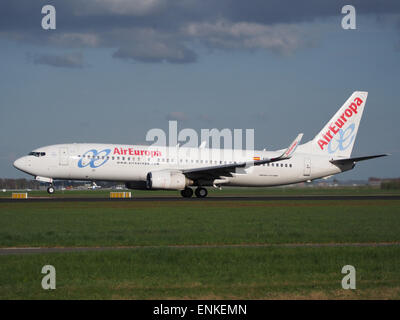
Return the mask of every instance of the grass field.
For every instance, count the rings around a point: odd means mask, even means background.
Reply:
[[[294,201],[189,201],[154,202],[150,201],[130,202],[30,202],[0,203],[0,247],[98,247],[135,246],[129,249],[88,252],[72,252],[37,254],[0,255],[0,299],[163,299],[167,298],[188,299],[285,299],[289,298],[332,299],[352,298],[400,299],[400,200]],[[50,292],[41,289],[41,268],[46,264],[54,265],[57,271],[57,289]],[[341,268],[349,263],[357,270],[357,290],[341,290]],[[307,246],[311,244],[351,244],[358,243],[366,246]],[[388,246],[369,246],[374,243],[393,244]],[[308,244],[300,247],[290,247],[289,244]]]
[[[88,202],[26,203],[22,201],[17,203],[0,203],[0,247],[23,246],[106,246],[139,245],[214,244],[268,243],[390,242],[400,241],[400,201],[303,201],[230,201],[184,202],[177,201],[165,202]]]
[[[400,299],[400,249],[396,247],[370,248],[347,248],[207,248],[191,249],[159,248],[134,250],[75,253],[66,253],[0,256],[1,276],[0,299],[7,299],[190,299],[263,299],[267,298],[286,299],[305,298],[318,299],[351,298]],[[41,288],[41,267],[47,264],[53,265],[57,271],[57,290],[46,291]],[[357,272],[357,290],[341,290],[342,267],[348,264],[355,265]]]

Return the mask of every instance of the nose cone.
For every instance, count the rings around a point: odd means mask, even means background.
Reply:
[[[16,169],[20,169],[21,167],[21,158],[20,158],[16,160],[15,160],[13,164],[13,165]]]
[[[30,159],[30,156],[24,156],[14,161],[13,166],[17,169],[25,173],[33,175],[32,170],[32,159]]]
[[[13,166],[17,169],[22,171],[26,170],[26,162],[23,156],[22,158],[20,158],[15,161],[14,160]]]

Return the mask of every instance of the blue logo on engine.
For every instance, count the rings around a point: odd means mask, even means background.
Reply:
[[[328,149],[327,149],[330,154],[334,153],[338,150],[342,151],[347,149],[353,142],[355,138],[355,134],[353,134],[353,133],[355,129],[355,125],[353,122],[352,124],[348,126],[345,130],[341,129],[338,132],[338,138],[336,139],[333,138],[329,143],[328,145]],[[336,148],[332,149],[332,145],[335,140]]]
[[[92,168],[97,168],[105,164],[109,159],[107,156],[110,154],[111,150],[109,149],[105,149],[101,151],[97,151],[96,149],[91,149],[83,154],[81,159],[80,159],[78,163],[78,167],[83,168],[89,166]]]

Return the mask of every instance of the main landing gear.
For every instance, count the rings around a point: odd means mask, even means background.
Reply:
[[[54,185],[50,185],[47,189],[47,192],[50,194],[54,194],[55,190],[53,186]]]
[[[202,187],[198,187],[195,191],[195,193],[196,197],[201,198],[205,198],[208,194],[208,193],[207,189]],[[185,189],[181,191],[181,193],[182,197],[187,198],[191,198],[193,195],[193,191],[191,188],[187,187]]]
[[[193,190],[190,188],[186,187],[185,189],[181,190],[181,193],[182,197],[187,198],[191,198],[193,194]]]
[[[200,187],[196,189],[195,192],[196,197],[201,198],[205,198],[208,194],[208,192],[206,188],[205,188]]]

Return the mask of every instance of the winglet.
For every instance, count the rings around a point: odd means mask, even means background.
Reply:
[[[287,159],[291,158],[296,149],[300,142],[303,136],[303,133],[300,133],[296,138],[291,144],[279,158],[282,159]]]

